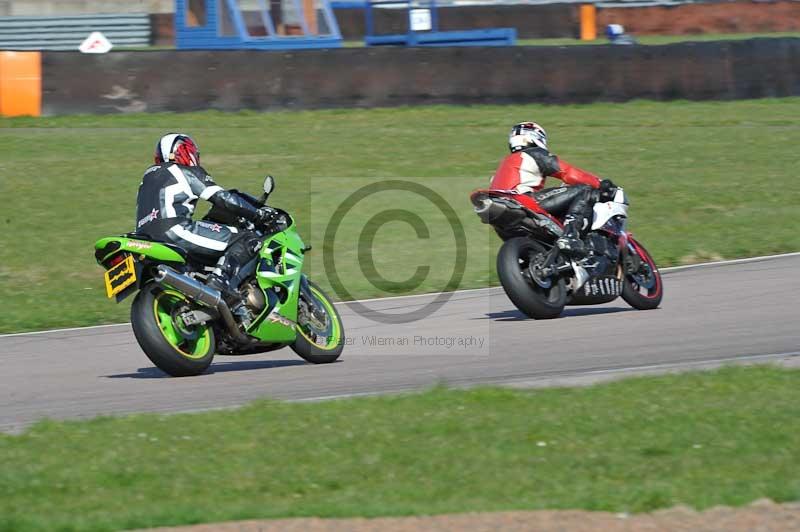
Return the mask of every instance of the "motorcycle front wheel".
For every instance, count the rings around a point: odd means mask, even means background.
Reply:
[[[508,240],[501,246],[497,258],[497,270],[500,281],[508,297],[517,308],[529,317],[536,319],[550,319],[558,317],[563,311],[567,298],[567,290],[563,278],[552,279],[549,287],[543,287],[531,278],[529,271],[529,267],[532,261],[543,259],[546,251],[542,245],[526,237],[516,237]]]
[[[315,364],[331,363],[337,360],[342,353],[345,341],[345,333],[341,318],[330,298],[315,283],[308,281],[308,291],[300,291],[301,307],[298,313],[296,341],[290,346],[302,359]]]
[[[166,290],[156,285],[147,284],[137,295],[131,307],[131,322],[134,334],[140,346],[146,355],[159,369],[174,377],[192,376],[202,374],[211,365],[216,349],[216,343],[213,329],[210,324],[187,326],[180,317],[183,312],[190,309],[190,304],[185,295],[172,290]]]
[[[653,259],[645,248],[638,242],[631,238],[631,243],[636,253],[629,251],[624,262],[624,276],[622,294],[623,299],[634,308],[641,310],[650,310],[658,307],[663,296],[663,285],[661,275]]]

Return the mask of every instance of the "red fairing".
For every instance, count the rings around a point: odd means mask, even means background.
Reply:
[[[600,188],[600,180],[597,176],[573,166],[566,162],[562,159],[558,157],[558,161],[560,169],[561,170],[552,176],[561,180],[568,185],[588,185],[595,189]]]
[[[489,188],[492,190],[514,190],[520,183],[520,170],[522,163],[522,156],[520,151],[507,156],[502,160],[495,173],[491,181]]]

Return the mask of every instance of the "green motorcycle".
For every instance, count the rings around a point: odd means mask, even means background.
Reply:
[[[201,374],[209,367],[215,354],[242,355],[265,352],[289,346],[303,359],[316,364],[334,362],[341,354],[346,339],[342,321],[331,299],[302,273],[304,256],[311,248],[303,243],[289,214],[279,209],[274,227],[256,227],[214,206],[205,217],[205,221],[251,229],[264,239],[259,256],[243,267],[232,281],[244,299],[244,311],[233,313],[219,292],[203,284],[212,266],[193,263],[181,247],[168,243],[155,241],[135,233],[101,239],[95,243],[95,258],[104,269],[107,296],[119,302],[137,292],[131,307],[131,322],[136,339],[146,355],[161,370],[175,377]],[[238,191],[239,195],[256,207],[263,206],[274,187],[274,179],[269,175],[264,181],[264,193],[260,199]]]

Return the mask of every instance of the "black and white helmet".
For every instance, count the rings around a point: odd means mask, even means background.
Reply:
[[[512,153],[519,151],[532,146],[537,146],[546,150],[548,149],[547,144],[547,135],[545,131],[541,126],[534,122],[523,122],[517,124],[513,127],[509,136],[509,148]]]

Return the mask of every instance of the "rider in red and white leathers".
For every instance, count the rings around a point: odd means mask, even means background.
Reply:
[[[535,199],[540,206],[552,215],[564,219],[564,235],[557,240],[556,245],[565,252],[579,258],[586,255],[581,236],[591,223],[593,207],[599,199],[607,199],[615,188],[611,180],[603,180],[592,174],[571,165],[548,151],[546,130],[534,122],[524,122],[514,126],[509,137],[509,146],[511,153],[502,160],[491,182],[490,188],[529,195]],[[554,177],[561,180],[565,186],[550,188],[543,188],[547,177]]]

